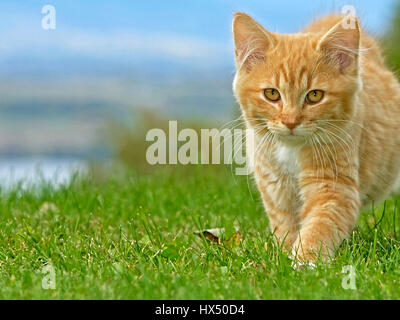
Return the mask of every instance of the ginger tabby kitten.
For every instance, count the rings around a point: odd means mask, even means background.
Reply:
[[[375,41],[362,30],[356,18],[333,15],[321,18],[299,33],[293,34],[270,33],[245,13],[235,13],[233,23],[235,58],[237,72],[233,84],[235,95],[241,106],[246,125],[255,131],[255,150],[247,150],[255,154],[254,169],[255,179],[268,215],[272,232],[299,261],[311,263],[321,256],[325,261],[333,257],[334,251],[346,237],[350,235],[357,222],[361,207],[384,199],[390,192],[398,190],[400,179],[400,86],[395,77],[385,65],[380,49]]]

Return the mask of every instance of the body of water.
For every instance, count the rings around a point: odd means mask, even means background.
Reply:
[[[20,184],[24,187],[35,185],[45,182],[50,183],[56,186],[67,183],[69,182],[73,174],[77,172],[84,173],[87,169],[87,164],[85,161],[77,159],[39,158],[4,158],[0,160],[0,186],[3,188],[8,189]]]

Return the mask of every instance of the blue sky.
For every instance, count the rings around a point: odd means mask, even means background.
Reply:
[[[314,17],[340,8],[346,4],[354,5],[366,28],[377,34],[383,33],[388,25],[396,0],[375,1],[371,0],[348,1],[324,0],[281,0],[277,1],[265,0],[236,1],[230,0],[173,0],[165,1],[147,0],[143,1],[111,0],[46,0],[2,0],[0,4],[0,36],[3,40],[0,44],[0,70],[5,68],[5,62],[12,68],[16,63],[30,70],[53,62],[54,67],[78,65],[84,61],[92,61],[95,69],[99,64],[94,61],[107,61],[111,64],[122,64],[139,66],[155,59],[159,62],[158,67],[170,61],[209,65],[232,63],[231,17],[235,11],[246,11],[271,31],[294,32],[304,26]],[[41,29],[41,8],[47,3],[55,6],[57,14],[57,28],[53,32]],[[58,65],[57,61],[64,61]]]
[[[283,32],[294,32],[316,15],[338,9],[347,4],[354,5],[366,25],[376,32],[382,30],[390,17],[395,0],[376,1],[372,0],[349,0],[345,1],[331,0],[281,0],[277,1],[265,0],[248,0],[244,1],[226,0],[172,0],[168,1],[156,0],[137,1],[121,0],[49,0],[45,1],[37,0],[2,0],[0,6],[1,28],[6,27],[5,23],[29,25],[40,18],[42,5],[53,4],[57,10],[58,26],[62,28],[67,28],[98,31],[127,29],[151,32],[168,32],[188,35],[210,37],[218,40],[229,35],[231,15],[236,11],[245,11],[262,21],[266,27]]]

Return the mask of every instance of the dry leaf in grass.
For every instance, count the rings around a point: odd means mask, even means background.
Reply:
[[[227,246],[228,247],[232,247],[239,246],[242,239],[242,235],[237,229],[236,231],[230,238],[226,240],[222,240],[225,232],[225,228],[212,228],[214,229],[209,229],[201,231],[197,231],[193,233],[199,236],[200,237],[204,237],[208,240],[219,245]]]
[[[201,231],[195,231],[194,234],[200,237],[204,237],[208,240],[215,243],[220,244],[222,244],[221,240],[220,240],[225,231],[225,229],[223,228],[212,228],[214,229],[209,229]]]

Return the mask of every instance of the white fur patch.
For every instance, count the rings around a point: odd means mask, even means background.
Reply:
[[[298,156],[300,147],[298,146],[290,146],[283,144],[279,144],[276,149],[275,156],[277,161],[280,165],[282,171],[289,174],[290,176],[294,177],[298,176],[300,170],[298,162]]]

